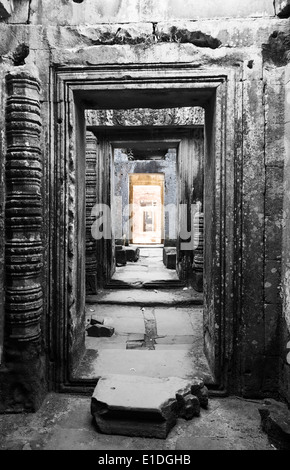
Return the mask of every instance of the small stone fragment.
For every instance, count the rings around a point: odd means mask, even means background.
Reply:
[[[195,396],[191,394],[184,396],[182,406],[179,412],[179,416],[187,420],[191,419],[195,416],[199,416],[200,414],[200,406],[199,399]]]
[[[91,317],[90,323],[91,325],[100,324],[104,324],[104,319],[103,317],[99,317],[98,315],[98,317],[94,316],[95,317]]]
[[[206,386],[203,386],[197,394],[196,396],[198,397],[200,404],[201,407],[206,408],[208,407],[208,390]]]
[[[208,390],[203,381],[198,379],[197,378],[195,382],[191,387],[191,393],[196,396],[199,400],[200,404],[201,407],[206,408],[208,407]]]
[[[114,333],[114,328],[110,326],[106,326],[98,324],[95,324],[87,328],[87,332],[88,336],[95,337],[111,337]]]

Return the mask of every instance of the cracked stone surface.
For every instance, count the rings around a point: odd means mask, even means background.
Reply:
[[[165,438],[170,430],[176,423],[178,417],[189,419],[200,414],[199,401],[195,393],[204,388],[203,381],[198,379],[187,380],[176,377],[172,377],[160,379],[137,376],[115,375],[101,378],[94,391],[91,403],[91,412],[100,431],[106,434],[117,434],[148,437]]]

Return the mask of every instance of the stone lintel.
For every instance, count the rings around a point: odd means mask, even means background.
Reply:
[[[184,107],[182,108],[151,109],[149,108],[125,109],[95,110],[86,110],[86,120],[87,126],[93,127],[102,126],[121,126],[165,126],[171,125],[178,126],[204,126],[204,110],[200,107]]]

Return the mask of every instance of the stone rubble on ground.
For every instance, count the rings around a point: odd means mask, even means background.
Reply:
[[[265,399],[263,405],[259,408],[259,412],[261,417],[261,422],[263,431],[267,433],[270,441],[280,450],[290,450],[290,411],[286,403],[279,402],[273,399]]]
[[[94,316],[94,318],[92,315],[90,322],[91,325],[99,324],[103,325],[104,323],[104,317],[96,316],[98,317]]]
[[[176,423],[178,418],[191,419],[200,414],[200,406],[206,407],[208,402],[208,392],[202,380],[196,378],[188,380],[176,377],[162,378],[145,377],[141,376],[112,375],[100,377],[91,400],[91,413],[100,432],[107,434],[116,434],[145,437],[152,437],[165,439],[168,433]],[[202,406],[199,400],[198,396],[202,397]]]

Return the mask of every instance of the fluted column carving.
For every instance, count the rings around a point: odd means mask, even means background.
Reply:
[[[43,265],[42,218],[42,198],[41,194],[42,166],[40,143],[41,124],[39,95],[40,87],[38,80],[24,71],[17,74],[8,74],[6,78],[7,90],[8,95],[6,109],[6,130],[7,144],[6,167],[6,196],[5,219],[6,228],[5,259],[6,289],[5,301],[6,319],[6,333],[12,339],[23,341],[31,341],[40,337],[40,321],[43,309],[42,271]]]
[[[201,212],[196,212],[193,223],[194,227],[194,243],[195,247],[193,261],[193,273],[194,287],[197,291],[202,292],[203,288],[203,278],[204,256],[204,214]]]
[[[97,177],[96,173],[97,159],[97,140],[93,133],[87,131],[86,136],[86,292],[92,294],[97,293],[97,265],[96,244],[96,240],[92,237],[91,230],[92,225],[95,220],[95,217],[90,216],[97,199],[96,191]]]

